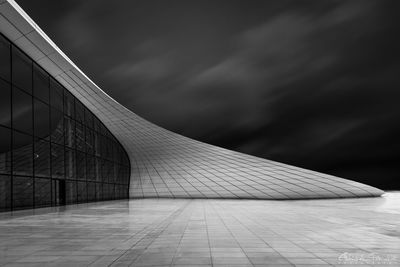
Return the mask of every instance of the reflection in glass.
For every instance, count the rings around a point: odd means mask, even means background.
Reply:
[[[87,194],[88,201],[95,201],[96,199],[96,184],[94,183],[89,182],[87,185],[87,192],[88,196]]]
[[[50,143],[43,140],[37,140],[34,145],[34,151],[35,149],[34,158],[34,164],[35,176],[48,177],[50,177]]]
[[[75,100],[73,96],[70,92],[66,91],[64,91],[64,113],[68,116],[74,119],[75,119]]]
[[[12,148],[11,147],[11,130],[7,128],[0,126],[0,173],[3,174],[10,174],[11,172],[11,152]]]
[[[78,184],[77,199],[78,203],[86,202],[87,200],[87,189],[86,182],[82,182],[78,181],[77,186]]]
[[[0,211],[7,211],[11,209],[11,177],[8,175],[0,175]]]
[[[0,78],[7,80],[5,81],[10,81],[10,70],[11,66],[10,61],[10,44],[5,38],[0,35]]]
[[[66,184],[66,204],[72,204],[77,202],[76,195],[76,188],[77,186],[76,181],[68,181],[67,179]]]
[[[33,137],[29,135],[24,134],[14,131],[13,134],[13,173],[19,175],[33,176]]]
[[[61,111],[62,113],[63,109],[63,91],[64,91],[61,85],[60,85],[52,78],[50,78],[50,104],[52,107],[57,109]]]
[[[102,185],[104,184],[100,183],[96,183],[96,200],[99,201],[103,200],[104,199],[103,196]]]
[[[84,126],[80,123],[76,122],[75,127],[75,131],[76,149],[80,150],[81,151],[85,151],[85,137]]]
[[[76,179],[76,171],[75,150],[65,148],[65,164],[66,178],[71,179]]]
[[[49,78],[47,74],[39,67],[35,64],[34,63],[33,74],[33,95],[37,98],[43,101],[48,104],[49,102]]]
[[[10,84],[0,79],[0,125],[11,127],[11,88]]]
[[[13,207],[16,209],[33,207],[33,178],[31,177],[14,176],[13,179]]]
[[[130,169],[129,162],[126,152],[106,127],[77,99],[58,82],[17,48],[12,45],[0,33],[0,211],[60,205],[100,200],[128,198],[129,178],[126,171]]]
[[[91,181],[95,181],[96,176],[95,167],[96,162],[93,156],[87,155],[86,158],[86,176],[87,180]]]
[[[77,159],[76,164],[76,176],[78,179],[85,180],[86,178],[86,171],[85,173],[86,166],[85,153],[83,153],[79,151],[77,151],[76,154]]]
[[[46,104],[38,100],[34,99],[34,132],[35,136],[49,140],[50,128],[50,120],[49,122],[50,117],[50,113],[49,106]]]
[[[32,107],[32,97],[28,94],[23,91],[18,89],[14,87],[12,91],[12,109],[13,127],[16,129],[29,134],[32,134],[32,116],[33,112]]]
[[[51,119],[50,124],[51,142],[56,143],[62,145],[64,144],[64,120],[63,113],[57,109],[51,108]]]
[[[63,179],[65,174],[64,167],[64,147],[60,145],[52,144],[51,147],[51,165],[52,177],[55,178],[59,178]]]
[[[89,154],[93,154],[94,152],[94,132],[90,128],[86,127],[85,132],[85,136],[86,152]]]
[[[35,206],[37,207],[50,206],[52,198],[51,197],[51,181],[50,179],[46,179],[36,178],[35,181]]]
[[[86,127],[88,127],[92,129],[93,129],[93,115],[86,107],[85,109],[85,123]]]
[[[21,89],[22,89],[28,93],[32,94],[32,61],[23,53],[18,49],[14,47],[12,49],[12,83]]]
[[[75,101],[75,117],[76,121],[80,123],[84,123],[84,108],[83,104],[77,101]]]
[[[76,139],[75,136],[75,121],[68,117],[65,117],[64,120],[64,127],[65,141],[65,145],[66,145],[72,148],[75,148]]]

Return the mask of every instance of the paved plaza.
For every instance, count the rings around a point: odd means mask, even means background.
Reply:
[[[0,266],[204,266],[369,266],[386,265],[400,266],[400,193],[394,192],[379,198],[336,199],[287,201],[257,200],[208,200],[172,199],[141,199],[74,205],[58,208],[49,208],[0,214]]]

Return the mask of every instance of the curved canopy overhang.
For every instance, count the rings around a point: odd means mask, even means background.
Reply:
[[[131,162],[131,174],[130,197],[177,197],[200,198],[243,198],[276,199],[333,198],[344,197],[363,197],[380,196],[384,191],[356,182],[240,153],[196,141],[174,133],[153,124],[141,118],[111,98],[92,81],[69,59],[13,0],[0,0],[0,31],[63,85],[103,122],[124,147],[128,154]]]

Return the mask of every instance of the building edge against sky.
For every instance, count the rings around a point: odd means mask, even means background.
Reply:
[[[25,53],[71,93],[106,126],[128,153],[131,168],[129,194],[131,198],[155,197],[164,198],[232,198],[261,199],[297,199],[320,198],[360,197],[380,196],[383,191],[373,187],[353,181],[284,164],[225,149],[200,142],[169,131],[147,121],[130,111],[110,97],[85,75],[46,35],[20,7],[12,0],[0,0],[0,32]]]

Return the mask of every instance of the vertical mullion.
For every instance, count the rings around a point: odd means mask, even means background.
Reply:
[[[50,167],[49,165],[50,176],[49,174],[50,184],[52,184],[53,180],[53,170],[52,166],[53,162],[52,155],[52,138],[51,134],[52,124],[51,116],[52,112],[51,102],[50,93],[50,76],[47,76],[47,86],[48,100],[49,114],[48,118],[49,120],[49,130],[48,134],[49,138],[49,157],[50,155],[49,161]],[[53,206],[52,190],[52,186],[50,186],[50,206]]]
[[[32,96],[31,94],[32,110],[32,117],[31,115],[32,123],[32,147],[33,151],[32,156],[32,164],[33,162],[32,171],[32,185],[33,189],[32,204],[33,208],[35,208],[35,183],[35,164],[35,138],[35,126],[34,115],[35,111],[34,104],[34,96],[33,98],[34,90],[33,71],[33,62],[31,59],[31,83],[32,89],[31,87]]]
[[[13,162],[14,160],[14,140],[13,119],[13,82],[12,84],[13,78],[12,59],[13,59],[12,46],[11,42],[9,46],[10,54],[10,66],[9,64],[10,70],[10,84],[9,82],[10,88],[9,88],[11,95],[11,106],[10,104],[11,109],[10,113],[11,117],[11,125],[10,123],[11,129],[11,163],[10,184],[11,182],[10,188],[11,192],[10,193],[10,209],[12,212],[14,208],[13,197],[13,190],[14,170]]]
[[[83,119],[82,123],[83,135],[83,143],[84,147],[83,151],[85,159],[84,158],[85,164],[84,171],[86,186],[86,201],[88,204],[89,200],[89,186],[87,170],[88,170],[87,149],[86,151],[87,144],[86,146],[86,120],[85,122],[86,115],[85,106],[83,109]],[[84,106],[83,103],[82,106]]]
[[[64,153],[63,162],[64,175],[65,183],[65,191],[67,191],[67,185],[66,166],[66,141],[65,126],[66,128],[65,119],[65,112],[64,108],[65,104],[65,88],[62,88],[62,109],[61,107],[62,118],[63,130],[62,128],[63,134],[63,155]],[[65,200],[65,204],[67,204],[67,195],[66,193]]]

